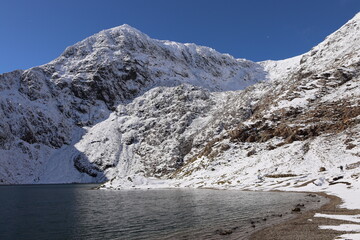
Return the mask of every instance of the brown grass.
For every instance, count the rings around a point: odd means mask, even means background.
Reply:
[[[265,177],[270,178],[280,178],[295,177],[299,175],[294,174],[267,174],[269,175],[265,175]]]

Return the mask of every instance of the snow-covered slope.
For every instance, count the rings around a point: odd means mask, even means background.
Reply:
[[[360,115],[360,61],[359,57],[360,35],[360,19],[358,14],[340,29],[328,37],[311,51],[301,56],[277,62],[271,61],[261,62],[265,70],[270,72],[268,76],[270,84],[265,87],[263,83],[254,85],[254,90],[265,89],[264,93],[252,107],[252,116],[237,127],[229,130],[208,146],[206,154],[201,154],[196,157],[173,176],[179,180],[179,185],[232,187],[249,188],[278,188],[292,184],[299,185],[309,180],[315,180],[321,175],[325,176],[327,180],[332,181],[332,177],[340,174],[348,176],[343,181],[354,183],[354,190],[359,188],[358,178],[360,173],[359,131]],[[254,185],[254,181],[258,174],[271,177]],[[238,98],[245,98],[243,91],[238,93]],[[282,176],[297,175],[292,178],[282,178]],[[320,167],[324,167],[326,171],[319,173]],[[345,169],[342,174],[339,169],[340,165]],[[279,179],[274,179],[270,175],[278,175]]]

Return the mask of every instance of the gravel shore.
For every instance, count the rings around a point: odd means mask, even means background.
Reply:
[[[342,234],[347,232],[343,232],[330,230],[323,230],[319,229],[319,225],[336,225],[350,223],[346,221],[331,219],[314,217],[315,213],[346,215],[351,215],[360,214],[360,210],[351,210],[337,207],[343,202],[339,197],[334,196],[323,193],[315,193],[318,195],[328,198],[330,201],[321,207],[317,209],[310,210],[297,213],[297,217],[269,227],[267,227],[253,233],[249,239],[254,240],[328,240],[333,239]]]

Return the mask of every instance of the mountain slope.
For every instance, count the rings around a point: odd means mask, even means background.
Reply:
[[[207,144],[205,148],[182,168],[175,172],[171,178],[175,179],[163,184],[173,186],[231,188],[261,190],[326,191],[341,196],[349,208],[360,208],[357,201],[360,190],[359,178],[360,174],[360,149],[359,145],[360,111],[360,68],[359,47],[360,19],[359,14],[309,52],[301,56],[277,62],[269,61],[261,63],[269,74],[269,83],[264,92],[263,84],[255,84],[252,91],[263,91],[262,95],[252,108],[252,114],[248,119]],[[105,187],[118,187],[127,184],[119,179],[107,183]],[[244,92],[238,92],[238,99],[245,99]]]
[[[186,100],[187,96],[201,101],[209,99],[210,92],[242,89],[264,79],[266,74],[261,65],[247,60],[235,59],[228,55],[221,54],[212,49],[191,44],[183,44],[167,41],[154,40],[128,25],[118,27],[100,32],[66,49],[61,56],[48,64],[23,71],[17,71],[0,75],[0,118],[1,127],[0,150],[1,156],[0,181],[4,183],[63,182],[76,182],[103,181],[108,177],[102,172],[110,167],[111,173],[119,170],[113,168],[120,159],[122,149],[127,149],[128,140],[124,141],[125,147],[115,145],[112,153],[104,153],[95,149],[96,154],[105,154],[113,156],[106,160],[82,153],[93,151],[79,146],[86,141],[91,131],[104,121],[103,126],[128,105],[141,104],[137,98],[144,98],[143,94],[152,89],[160,89],[165,86],[175,92],[178,86],[182,100],[167,103],[177,112],[176,117],[183,118],[182,128],[186,128],[201,112],[211,108],[211,100],[202,107],[190,107],[183,104],[191,104],[192,99]],[[110,144],[114,145],[122,139],[127,139],[130,133],[123,128]],[[163,99],[173,96],[165,95],[150,102],[157,108],[162,109]],[[182,104],[186,111],[195,111],[186,117],[180,115],[185,111],[176,108],[177,104]],[[169,165],[175,165],[183,160],[179,159],[166,159]],[[162,117],[169,109],[154,116],[153,122]],[[186,87],[181,84],[190,84],[201,88]],[[132,151],[126,161],[138,161],[131,158]],[[166,93],[167,89],[163,89],[159,94]],[[173,119],[165,121],[168,126]],[[164,138],[170,138],[165,131]],[[171,150],[174,156],[177,150]],[[146,103],[149,99],[142,99]],[[78,143],[83,136],[83,141]]]
[[[130,178],[118,177],[102,186],[106,188],[157,187],[205,187],[267,190],[271,189],[309,191],[328,191],[335,194],[340,194],[346,201],[347,207],[359,208],[355,200],[359,192],[360,162],[359,131],[360,115],[360,90],[359,86],[360,76],[359,40],[360,13],[351,20],[317,46],[304,55],[281,61],[268,61],[260,63],[268,73],[266,77],[268,81],[258,83],[242,91],[222,94],[223,103],[218,105],[211,114],[211,122],[222,122],[223,130],[213,134],[195,151],[191,150],[182,167],[167,175],[172,180],[145,178],[140,174],[129,175]],[[206,131],[218,129],[219,125],[211,125],[210,123],[205,126]]]

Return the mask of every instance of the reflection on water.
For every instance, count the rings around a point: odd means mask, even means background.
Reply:
[[[259,192],[244,192],[232,190],[227,191],[190,189],[158,190],[111,191],[101,190],[89,190],[95,185],[29,185],[25,186],[0,186],[0,239],[127,239],[215,239],[219,237],[214,231],[219,228],[226,228],[239,227],[237,235],[247,226],[250,218],[259,217],[293,207],[294,201],[303,198],[304,194]],[[237,236],[233,234],[225,239],[231,239]]]

